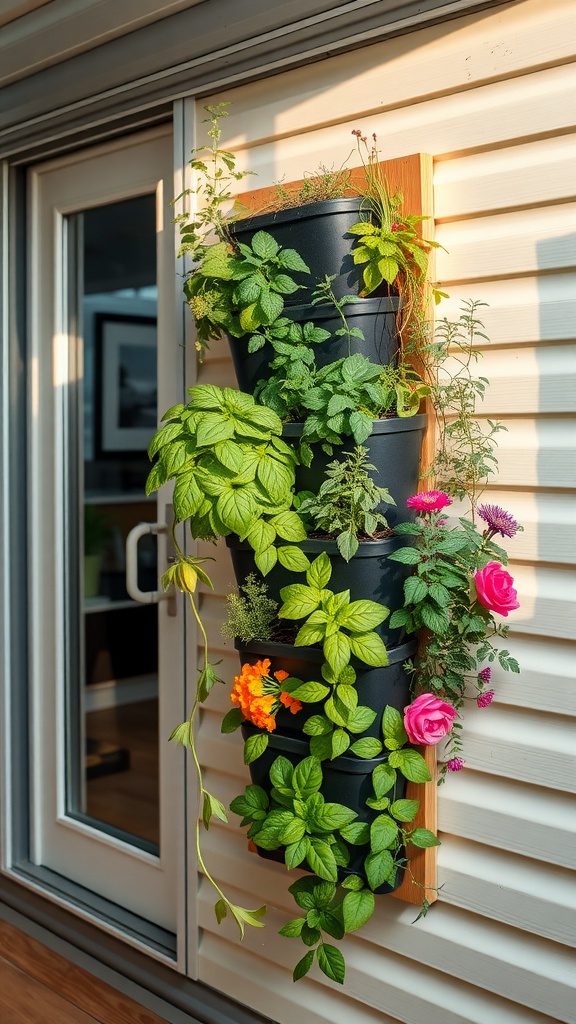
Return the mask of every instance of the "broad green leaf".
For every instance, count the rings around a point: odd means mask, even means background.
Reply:
[[[192,516],[201,506],[203,499],[203,494],[197,482],[194,470],[178,474],[175,481],[173,498],[174,508],[176,519],[180,522]]]
[[[329,734],[316,734],[311,736],[310,743],[310,753],[322,760],[328,760],[332,758],[332,727]]]
[[[334,831],[340,829],[354,821],[357,816],[356,812],[344,805],[332,802],[326,802],[316,814],[315,819],[318,827],[326,831]]]
[[[369,759],[376,757],[382,752],[382,744],[378,739],[371,737],[363,737],[353,742],[349,749],[357,756],[362,758]]]
[[[399,750],[390,755],[390,761],[392,764],[392,758],[399,761],[394,766],[399,768],[402,774],[410,781],[420,783],[431,781],[431,775],[424,759],[417,751],[410,749]]]
[[[357,653],[352,644],[352,638],[348,639],[342,632],[337,632],[330,636],[327,636],[324,642],[323,647],[324,656],[336,674],[340,673],[348,663],[350,659],[350,652]],[[385,664],[385,662],[381,662],[378,664]]]
[[[228,818],[224,804],[205,790],[203,793],[203,804],[202,817],[205,828],[208,829],[213,816],[226,823],[228,822]]]
[[[325,625],[316,626],[307,622],[300,629],[294,641],[295,646],[308,646],[322,641],[324,637],[326,629]]]
[[[275,529],[262,519],[258,519],[250,529],[244,538],[251,546],[256,553],[260,553],[272,545],[276,536]]]
[[[304,572],[308,569],[310,562],[308,558],[302,550],[295,546],[286,546],[278,546],[278,560],[282,566],[292,572]]]
[[[364,634],[378,626],[388,617],[389,611],[386,607],[371,600],[355,600],[339,612],[337,617],[339,624],[356,633]]]
[[[246,741],[244,747],[244,764],[247,765],[251,763],[262,755],[268,746],[269,737],[267,733],[251,735]]]
[[[351,714],[346,725],[346,729],[355,734],[365,732],[372,724],[376,717],[376,712],[370,708],[365,706],[358,706]]]
[[[344,928],[347,933],[357,930],[361,927],[369,920],[373,913],[375,908],[375,901],[373,893],[366,890],[348,892],[344,898],[342,906]]]
[[[313,962],[314,962],[315,950],[311,949],[304,956],[296,965],[293,972],[293,981],[295,982],[299,980],[307,974],[312,966]]]
[[[332,732],[332,726],[329,720],[323,715],[314,715],[305,721],[303,725],[303,732],[307,735],[314,737],[315,736],[325,736]]]
[[[192,741],[192,737],[190,725],[190,721],[186,719],[186,721],[177,726],[172,732],[169,737],[169,741],[173,740],[185,747],[190,748]]]
[[[342,729],[337,727],[332,734],[331,738],[331,751],[330,758],[333,759],[339,757],[346,752],[350,745],[350,736]]]
[[[280,537],[291,542],[297,543],[306,539],[306,531],[298,514],[292,511],[283,511],[272,517],[269,521]]]
[[[374,890],[386,882],[395,870],[395,866],[392,856],[388,850],[381,850],[383,851],[368,854],[364,862],[364,870],[371,889]]]
[[[288,758],[281,755],[275,759],[270,768],[269,775],[270,781],[274,787],[280,790],[284,789],[292,793],[292,779],[294,768]]]
[[[321,765],[318,759],[313,756],[309,756],[299,763],[294,769],[292,779],[292,786],[297,795],[302,799],[305,799],[318,791],[321,785],[323,776]]]
[[[417,576],[413,576],[404,581],[404,593],[406,602],[415,604],[421,601],[427,596],[428,588],[425,582]]]
[[[272,545],[255,553],[254,563],[264,577],[273,569],[277,559],[277,549]]]
[[[231,438],[234,434],[234,426],[231,420],[223,418],[221,414],[208,412],[200,419],[196,432],[196,442],[199,447],[214,446],[218,442]]]
[[[278,259],[281,266],[292,271],[296,271],[310,274],[310,269],[296,250],[289,248],[281,250]]]
[[[387,764],[381,764],[376,767],[372,774],[372,782],[375,794],[377,798],[384,798],[396,784],[397,774],[395,770]]]
[[[420,800],[400,799],[393,802],[390,806],[390,814],[396,819],[403,822],[412,822],[418,811],[420,804]]]
[[[295,817],[293,821],[289,824],[279,837],[281,842],[286,845],[298,844],[303,837],[305,832],[305,824],[303,820]]]
[[[237,730],[241,725],[244,718],[240,709],[236,707],[231,709],[224,717],[221,723],[221,733],[231,733]]]
[[[416,828],[410,835],[409,840],[412,844],[420,848],[427,848],[440,845],[440,842],[437,837],[429,830],[425,828]]]
[[[322,552],[312,563],[307,572],[307,581],[310,586],[321,591],[325,588],[330,580],[332,572],[330,560],[326,552]]]
[[[345,931],[341,920],[335,913],[329,910],[322,910],[319,915],[319,924],[321,929],[326,932],[334,938],[339,940],[343,938]]]
[[[402,717],[399,711],[388,704],[385,709],[382,721],[382,731],[385,740],[391,739],[397,742],[400,746],[406,743],[408,738],[404,726]]]
[[[343,559],[348,562],[357,552],[359,545],[358,539],[351,529],[341,532],[337,537],[337,544],[339,552]]]
[[[337,879],[337,865],[330,845],[326,841],[312,835],[309,839],[309,846],[307,854],[307,861],[312,871],[321,878],[335,882]]]
[[[350,651],[362,661],[367,664],[374,667],[382,667],[388,665],[388,656],[384,643],[378,634],[370,632],[365,634],[352,636],[349,639],[349,643]]]
[[[420,608],[420,612],[422,619],[424,625],[433,632],[442,635],[447,631],[450,625],[450,618],[448,612],[445,608],[439,609],[425,601]]]
[[[245,488],[224,491],[217,500],[216,512],[224,524],[235,533],[239,535],[250,529],[250,525],[256,513],[255,502]]]
[[[263,259],[267,260],[273,258],[278,253],[280,246],[268,232],[261,230],[256,232],[251,241],[251,247],[256,254]]]
[[[292,469],[278,462],[271,457],[259,459],[257,467],[257,477],[258,481],[271,501],[279,505],[289,500],[294,480],[294,473]],[[274,517],[273,524],[278,533],[286,539],[293,539],[292,535],[285,538],[285,532],[294,533],[295,528],[302,525],[300,520],[290,520],[286,526],[280,514]],[[285,513],[291,517],[295,513]],[[304,539],[300,537],[296,539]]]
[[[338,699],[349,711],[354,712],[357,707],[358,701],[358,694],[356,689],[354,686],[346,684],[339,684],[336,688],[336,695]]]
[[[355,821],[340,829],[342,838],[352,845],[366,845],[370,839],[370,825],[366,822],[361,822]]]
[[[323,973],[332,980],[338,983],[343,984],[345,977],[345,962],[342,953],[335,947],[329,944],[321,943],[316,950],[318,964]]]
[[[329,687],[319,682],[309,681],[302,684],[295,689],[290,691],[291,696],[305,703],[314,703],[324,699],[330,691]]]
[[[321,592],[315,588],[309,587],[302,584],[292,584],[281,589],[280,593],[283,603],[278,613],[279,618],[297,619],[304,618],[308,616],[317,609],[321,599]]]
[[[243,465],[243,455],[241,447],[232,440],[225,440],[218,443],[214,446],[214,453],[219,462],[234,473],[239,473]]]
[[[358,891],[364,887],[365,883],[363,879],[356,875],[348,875],[341,883],[342,888],[347,890]]]
[[[221,388],[214,385],[198,385],[188,389],[188,393],[190,397],[190,406],[203,410],[217,410],[222,408],[224,403],[224,394]]]
[[[286,924],[279,930],[279,934],[285,937],[299,937],[306,919],[304,918],[296,918]]]
[[[419,551],[412,547],[404,547],[392,552],[388,556],[389,560],[396,561],[408,565],[416,565],[420,560],[421,556]]]
[[[289,871],[299,866],[306,858],[308,850],[308,839],[304,837],[298,841],[291,844],[287,845],[285,852],[285,863]]]
[[[398,835],[398,826],[388,815],[382,814],[376,817],[372,823],[370,829],[370,840],[372,852],[377,853],[383,850],[388,849],[396,843]]]
[[[179,418],[176,422],[168,423],[157,432],[150,443],[148,450],[148,455],[151,461],[155,454],[166,444],[174,440],[182,435],[184,430],[182,422]]]

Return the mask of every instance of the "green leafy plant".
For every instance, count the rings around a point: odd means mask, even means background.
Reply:
[[[282,181],[276,183],[273,196],[265,209],[282,210],[341,197],[351,190],[351,171],[345,167],[336,169],[320,164],[318,170],[310,173],[305,173],[301,184],[285,186]]]
[[[306,573],[307,584],[291,584],[281,590],[282,604],[278,613],[280,619],[296,620],[305,619],[296,636],[295,645],[302,646],[321,643],[326,661],[335,674],[339,675],[349,662],[353,654],[366,664],[376,667],[388,665],[388,660],[385,645],[374,629],[384,621],[390,612],[382,604],[369,600],[350,601],[350,592],[346,591],[336,594],[326,588],[331,578],[332,568],[328,555],[324,551],[312,563]]]
[[[394,887],[397,871],[409,865],[404,852],[408,844],[422,848],[438,845],[438,838],[426,828],[407,828],[418,812],[420,802],[397,796],[398,773],[413,781],[431,781],[424,757],[408,746],[408,738],[398,711],[386,706],[383,717],[382,733],[384,745],[390,754],[372,770],[372,795],[366,799],[365,818],[359,818],[359,811],[342,803],[327,801],[322,793],[323,771],[320,758],[312,754],[295,764],[283,756],[277,757],[269,769],[269,786],[248,785],[243,794],[232,801],[230,810],[242,816],[242,826],[249,826],[248,835],[255,845],[266,851],[281,850],[287,868],[305,867],[313,873],[313,877],[297,880],[289,889],[297,905],[304,913],[286,924],[279,932],[284,937],[301,939],[308,951],[295,967],[293,977],[295,982],[307,974],[315,960],[322,971],[333,980],[343,984],[345,976],[345,962],[341,952],[324,938],[324,933],[336,941],[363,926],[373,914],[375,907],[374,891],[387,884]],[[363,869],[348,869],[352,851],[359,848]]]
[[[150,445],[149,456],[156,459],[148,478],[146,492],[151,493],[170,479],[174,480],[174,510],[176,522],[188,521],[193,538],[213,539],[233,533],[248,541],[255,550],[257,567],[265,575],[279,559],[290,566],[298,556],[286,551],[291,546],[275,545],[277,537],[292,542],[305,539],[306,533],[298,514],[292,510],[295,458],[293,451],[281,440],[282,423],[270,409],[256,404],[253,397],[228,388],[222,389],[212,385],[200,385],[189,389],[190,403],[173,406],[164,416],[165,425],[157,432]]]
[[[335,534],[340,555],[347,561],[357,552],[360,538],[373,538],[377,530],[388,528],[386,518],[376,510],[383,503],[395,505],[394,500],[387,489],[378,486],[368,472],[377,472],[376,467],[367,461],[369,452],[365,447],[357,446],[352,452],[344,453],[344,457],[329,464],[326,469],[324,480],[317,495],[309,495],[299,502],[298,512],[306,521],[309,517],[313,529],[331,535]]]
[[[477,315],[478,309],[487,304],[476,300],[464,300],[457,320],[442,319],[437,325],[432,340],[426,337],[428,325],[424,322],[416,323],[415,329],[419,336],[409,350],[416,348],[427,364],[431,398],[437,421],[437,439],[435,457],[425,476],[433,479],[449,494],[460,499],[467,498],[473,508],[487,482],[497,471],[498,465],[495,453],[498,433],[507,429],[503,424],[487,419],[487,430],[478,419],[478,404],[483,400],[489,381],[485,377],[474,374],[474,367],[483,354],[475,347],[478,341],[488,340],[483,324]]]
[[[352,253],[355,264],[363,266],[363,278],[366,294],[370,294],[384,284],[397,288],[402,300],[402,324],[406,324],[414,311],[422,306],[429,263],[429,249],[440,247],[438,242],[421,238],[417,228],[427,217],[403,213],[403,192],[391,192],[381,166],[375,134],[370,143],[360,130],[353,130],[366,176],[366,187],[360,191],[364,198],[366,218],[349,228],[349,232],[359,240]],[[433,297],[437,303],[446,294],[432,287]]]
[[[294,249],[282,249],[271,235],[263,230],[254,235],[250,244],[240,243],[233,249],[228,241],[220,241],[209,248],[202,261],[184,283],[184,291],[195,319],[197,331],[197,346],[204,350],[212,339],[221,337],[224,332],[236,338],[241,338],[275,322],[282,314],[284,307],[283,296],[294,293],[299,287],[290,275],[290,271],[308,272],[308,267]]]
[[[494,639],[508,636],[508,626],[495,619],[494,612],[505,615],[519,607],[512,579],[501,567],[507,564],[507,553],[492,540],[496,533],[512,538],[519,528],[512,516],[498,506],[480,506],[476,512],[487,523],[486,528],[481,534],[475,524],[466,518],[460,518],[455,526],[448,525],[445,510],[452,502],[448,495],[440,491],[431,491],[412,497],[408,502],[421,513],[415,523],[397,524],[396,532],[407,538],[408,545],[390,554],[390,559],[414,567],[414,574],[404,582],[404,607],[393,612],[390,622],[392,627],[404,626],[408,632],[426,630],[426,641],[412,666],[413,684],[416,691],[442,695],[457,709],[462,707],[470,681],[476,683],[480,708],[492,702],[493,691],[484,691],[484,684],[490,680],[490,666],[495,660],[506,671],[519,672],[518,664],[508,651],[495,645]],[[456,721],[451,736],[450,752],[455,755],[461,749],[460,723]]]
[[[259,582],[255,574],[250,573],[239,589],[240,592],[233,592],[227,595],[226,600],[227,619],[221,628],[222,635],[229,638],[237,638],[245,643],[254,640],[268,640],[273,637],[278,604],[268,596],[268,588],[265,583]]]

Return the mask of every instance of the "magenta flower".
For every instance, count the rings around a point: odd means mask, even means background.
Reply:
[[[426,512],[438,511],[452,504],[452,499],[444,492],[436,490],[425,492],[417,494],[407,499],[406,503],[407,507],[416,509],[417,511]]]
[[[491,561],[485,567],[474,574],[474,579],[478,601],[487,609],[507,617],[509,612],[517,609],[521,606],[517,600],[517,593],[513,586],[514,581],[510,574],[497,562]]]
[[[481,682],[485,684],[489,683],[491,678],[491,668],[488,666],[481,670],[478,677]]]
[[[488,527],[487,535],[490,537],[498,533],[503,537],[512,538],[517,532],[519,527],[517,522],[512,515],[499,506],[488,504],[478,506],[477,511],[480,518],[487,523]]]
[[[495,690],[489,690],[487,691],[481,692],[477,698],[477,706],[480,708],[484,708],[490,705],[494,698],[495,694]]]
[[[459,757],[453,757],[447,764],[447,770],[451,772],[455,772],[459,771],[463,769],[465,763],[463,759]]]
[[[404,727],[411,743],[429,745],[435,745],[446,736],[452,727],[457,712],[453,705],[441,700],[428,692],[417,697],[411,704],[404,708]]]

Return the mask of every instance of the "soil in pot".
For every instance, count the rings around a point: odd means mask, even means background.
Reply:
[[[295,249],[309,267],[310,275],[296,272],[290,274],[302,287],[292,295],[285,297],[286,305],[302,305],[310,302],[316,283],[327,275],[336,275],[332,287],[338,299],[347,294],[359,294],[362,289],[362,268],[353,263],[352,250],[357,243],[357,238],[349,234],[349,228],[360,220],[366,219],[362,211],[363,202],[361,197],[341,197],[239,220],[229,227],[231,237],[248,245],[256,232],[261,230],[269,232],[281,247]]]
[[[380,812],[366,806],[366,800],[373,796],[372,773],[377,766],[387,762],[388,754],[368,760],[362,760],[344,755],[331,761],[322,762],[323,782],[320,790],[326,801],[340,803],[356,811],[359,821],[372,822]],[[305,740],[274,733],[269,736],[268,747],[260,757],[249,765],[252,783],[261,786],[268,794],[271,789],[269,774],[271,765],[278,756],[284,756],[295,765],[309,755],[309,745]],[[346,843],[351,858],[347,867],[339,870],[339,876],[341,880],[352,873],[362,875],[364,859],[370,851],[370,846],[355,846]],[[403,870],[398,869],[394,886],[386,883],[374,891],[380,894],[394,892],[402,882]],[[399,773],[397,784],[388,794],[391,800],[403,798],[405,794],[405,781]],[[256,846],[259,856],[284,863],[283,847],[275,851],[265,851]],[[253,725],[242,725],[242,732],[245,739],[259,732]]]
[[[381,723],[385,706],[389,705],[401,712],[410,701],[409,679],[404,663],[415,655],[417,647],[416,640],[388,649],[389,666],[374,668],[366,665],[355,658],[350,659],[357,676],[355,685],[358,693],[358,704],[372,708],[377,713],[374,722],[363,734],[381,739]],[[266,641],[243,644],[237,641],[235,645],[238,651],[241,665],[254,663],[267,657],[271,660],[270,673],[281,670],[287,671],[289,675],[306,681],[322,681],[321,668],[325,660],[321,649],[314,647],[296,647],[292,645]],[[276,716],[277,731],[287,734],[301,735],[304,723],[308,718],[321,712],[322,703],[312,704],[303,704],[301,711],[294,715],[287,709],[281,709]]]
[[[365,298],[361,302],[349,304],[344,308],[349,327],[360,329],[364,335],[364,340],[352,336],[349,353],[347,338],[335,334],[342,326],[342,322],[330,305],[303,305],[291,306],[285,310],[285,315],[299,324],[313,322],[315,326],[330,332],[331,337],[324,342],[313,347],[317,367],[322,367],[351,354],[360,353],[374,363],[381,365],[395,365],[398,352],[398,338],[396,328],[396,320],[399,303],[398,297]],[[229,344],[240,391],[253,394],[259,379],[269,379],[271,373],[269,366],[275,354],[271,345],[267,343],[255,353],[249,355],[245,338],[229,338]]]
[[[348,563],[339,554],[336,541],[310,538],[297,544],[312,560],[324,551],[329,555],[332,566],[332,576],[328,586],[335,593],[350,589],[351,600],[368,599],[382,604],[390,610],[390,614],[403,606],[404,597],[403,588],[405,580],[411,572],[411,567],[388,559],[389,554],[404,545],[406,539],[392,536],[380,540],[362,541],[356,554]],[[231,553],[234,570],[239,587],[243,584],[247,576],[252,573],[259,575],[254,562],[254,553],[248,542],[240,542],[237,537],[227,537],[227,543]],[[280,591],[283,587],[296,582],[304,581],[304,577],[289,571],[278,563],[265,578],[269,595],[274,601],[281,602]],[[387,646],[395,646],[402,642],[404,637],[404,628],[392,629],[389,624],[390,615],[376,630]]]
[[[395,506],[383,504],[377,510],[386,516],[389,526],[393,528],[397,523],[414,519],[414,512],[406,507],[406,499],[416,493],[418,487],[421,446],[427,418],[424,413],[408,418],[394,417],[373,421],[373,431],[363,444],[368,450],[368,461],[376,467],[377,473],[369,472],[379,486],[386,487],[396,502]],[[334,446],[332,455],[327,455],[318,443],[314,447],[314,454],[310,468],[303,465],[296,467],[296,491],[307,490],[317,494],[325,477],[325,471],[328,464],[354,449],[355,443],[352,438],[347,438],[342,446]],[[287,443],[297,443],[302,434],[303,423],[289,423],[284,426],[283,436]]]

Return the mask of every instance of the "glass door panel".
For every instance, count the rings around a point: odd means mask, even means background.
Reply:
[[[125,584],[125,548],[128,531],[139,522],[150,518],[154,505],[145,501],[144,486],[149,467],[146,451],[157,424],[157,327],[156,196],[152,194],[116,202],[71,215],[64,226],[69,247],[69,265],[77,269],[77,285],[69,290],[70,322],[79,324],[78,338],[82,351],[83,383],[80,389],[78,464],[70,466],[71,478],[79,480],[78,514],[83,526],[77,559],[71,559],[72,571],[80,577],[70,589],[80,596],[75,611],[78,659],[69,676],[69,749],[78,755],[68,774],[67,813],[105,830],[113,830],[155,852],[159,849],[158,614],[156,605],[139,605],[130,599]],[[142,590],[157,590],[158,573],[155,538],[149,536],[139,544],[139,585]]]
[[[30,655],[32,686],[32,860],[163,928],[175,932],[184,870],[183,836],[178,824],[184,818],[184,759],[167,738],[184,713],[184,603],[138,604],[129,597],[125,583],[125,539],[139,522],[157,524],[156,535],[143,538],[138,546],[138,584],[141,591],[158,591],[158,578],[167,566],[166,514],[171,497],[169,489],[148,500],[144,489],[149,467],[146,449],[157,425],[158,412],[182,400],[184,390],[183,349],[176,332],[174,237],[170,199],[173,192],[173,155],[171,130],[162,127],[35,167],[30,172],[31,217],[30,392]]]

